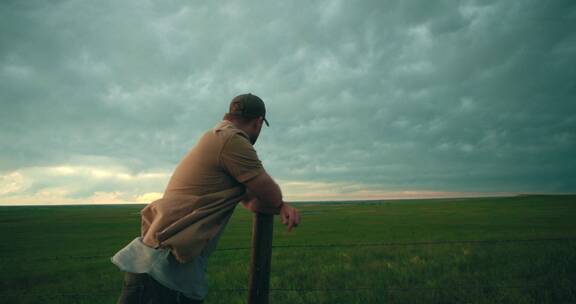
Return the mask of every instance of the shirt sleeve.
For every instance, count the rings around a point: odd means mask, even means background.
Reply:
[[[220,156],[220,162],[224,170],[227,172],[239,182],[243,183],[255,177],[264,171],[263,167],[252,144],[244,137],[240,135],[234,135],[223,146]]]

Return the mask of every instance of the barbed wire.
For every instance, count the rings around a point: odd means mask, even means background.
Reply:
[[[377,287],[333,288],[269,288],[270,293],[296,292],[303,293],[323,292],[330,293],[351,293],[374,292],[376,291],[390,295],[397,292],[423,292],[430,291],[451,290],[457,288],[462,290],[481,289],[527,289],[552,287],[548,285],[536,285],[526,284],[502,285],[456,284],[456,285],[440,287],[422,286],[417,286]],[[565,237],[563,238],[544,238],[522,239],[466,240],[460,240],[401,242],[358,243],[319,244],[313,245],[307,244],[277,245],[272,248],[322,248],[345,247],[393,246],[409,246],[432,245],[457,244],[474,244],[478,245],[495,244],[518,243],[556,242],[569,241],[576,241],[576,237]],[[112,290],[105,290],[89,293],[17,293],[0,293],[0,297],[31,297],[46,298],[63,297],[67,298],[90,297],[115,297],[119,295],[121,291],[119,288]],[[110,255],[92,255],[88,256],[52,257],[55,259],[66,259],[70,258],[79,259],[110,258]],[[247,288],[228,288],[224,289],[211,289],[212,292],[245,293],[249,291]],[[228,251],[252,249],[249,247],[230,247],[218,249],[221,251]]]
[[[456,288],[461,290],[480,289],[528,289],[549,287],[551,286],[540,284],[495,285],[461,284],[454,284],[456,285],[441,287],[415,286],[407,287],[403,286],[395,287],[374,287],[336,288],[270,288],[269,292],[319,292],[342,293],[359,293],[369,291],[379,291],[385,293],[403,291],[419,291],[452,290]],[[121,289],[113,289],[90,293],[28,293],[0,293],[0,297],[84,297],[116,296],[120,294]],[[231,293],[236,292],[246,293],[250,290],[246,288],[226,288],[222,289],[209,289],[213,293],[225,292]]]
[[[349,292],[372,291],[378,290],[384,292],[407,291],[411,291],[418,290],[422,291],[433,290],[452,290],[456,288],[461,289],[514,289],[535,288],[537,287],[542,288],[547,286],[541,284],[537,285],[528,284],[526,285],[476,285],[457,284],[452,286],[442,287],[413,286],[411,287],[389,287],[385,288],[373,287],[341,288],[336,289],[332,288],[269,288],[270,291],[291,292]]]
[[[563,238],[544,238],[522,239],[503,239],[481,240],[447,240],[425,241],[403,242],[389,242],[367,243],[344,243],[322,244],[299,244],[273,245],[272,249],[297,248],[325,248],[348,247],[368,247],[391,246],[414,246],[437,245],[452,245],[463,244],[486,245],[493,245],[511,243],[526,243],[549,242],[576,241],[576,237],[565,237]],[[16,258],[10,260],[24,260],[29,261],[40,260],[44,261],[49,260],[89,259],[110,258],[113,256],[109,254],[98,254],[100,255],[74,256],[59,256],[26,258],[22,259]],[[229,247],[227,248],[217,248],[214,252],[220,252],[242,250],[250,250],[252,247]]]
[[[345,243],[327,244],[309,245],[305,244],[297,245],[274,245],[273,248],[291,248],[295,247],[306,248],[319,248],[342,247],[364,247],[387,246],[408,246],[431,245],[460,244],[490,244],[513,243],[545,242],[558,241],[576,241],[576,237],[567,237],[565,238],[546,238],[524,239],[509,239],[477,240],[447,240],[425,241],[403,242],[390,242],[368,243]]]

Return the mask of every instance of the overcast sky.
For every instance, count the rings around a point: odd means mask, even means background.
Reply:
[[[233,96],[249,91],[261,97],[267,105],[270,128],[265,127],[255,147],[266,169],[281,185],[287,199],[300,200],[371,198],[516,193],[576,193],[576,2],[572,0],[458,1],[147,1],[4,1],[0,1],[0,200],[1,204],[148,202],[161,195],[175,167],[200,136],[220,120]]]

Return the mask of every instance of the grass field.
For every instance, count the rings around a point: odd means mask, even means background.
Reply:
[[[271,278],[271,303],[576,303],[576,196],[525,196],[506,198],[450,199],[375,202],[298,204],[303,220],[301,226],[289,234],[276,217]],[[0,207],[0,303],[114,303],[120,291],[123,274],[108,260],[112,255],[139,234],[139,211],[143,205],[102,206]],[[226,248],[249,248],[252,214],[239,205],[210,261],[208,272],[210,291],[205,303],[246,303],[247,276],[250,253],[248,249],[222,250]]]

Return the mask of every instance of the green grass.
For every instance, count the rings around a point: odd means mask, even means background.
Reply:
[[[576,196],[523,196],[525,197],[395,201],[382,202],[297,204],[303,219],[302,225],[289,234],[276,216],[274,231],[274,246],[287,246],[274,248],[270,286],[272,303],[576,303]],[[122,274],[108,259],[140,233],[139,211],[143,206],[116,206],[0,207],[0,303],[114,303],[120,291]],[[250,250],[219,250],[226,248],[249,247],[252,215],[239,205],[210,261],[208,272],[210,289],[206,303],[245,303]],[[510,242],[434,243],[443,241],[556,239],[573,238],[572,240]],[[349,246],[352,244],[373,244],[369,246]],[[292,245],[307,245],[312,247],[289,247]],[[333,247],[315,247],[328,244]]]

